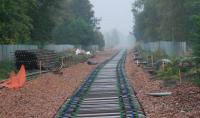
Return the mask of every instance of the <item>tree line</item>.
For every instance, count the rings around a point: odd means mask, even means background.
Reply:
[[[191,44],[194,49],[195,54],[200,55],[200,51],[199,53],[200,47],[200,0],[136,0],[136,1],[133,5],[133,12],[135,17],[134,34],[137,40],[147,42],[156,41],[160,41],[164,40],[169,41],[185,41],[189,44]]]
[[[102,33],[98,30],[100,29],[99,24],[99,19],[94,16],[94,12],[92,9],[92,4],[87,0],[1,0],[0,3],[0,44],[16,44],[21,43],[19,44],[28,43],[43,44],[48,43],[65,44],[69,44],[87,46],[93,44],[97,44],[104,47],[104,42]]]

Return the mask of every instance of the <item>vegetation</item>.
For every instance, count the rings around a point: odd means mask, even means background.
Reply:
[[[89,0],[27,0],[1,0],[0,3],[0,44],[6,44],[29,43],[43,44],[47,43],[68,44],[87,46],[92,44],[96,44],[100,46],[100,47],[104,47],[104,41],[98,25],[99,23],[99,19],[95,18],[94,13],[92,9],[93,6],[90,4]]]
[[[179,78],[179,66],[178,68],[179,63],[179,59],[175,58],[170,60],[172,60],[172,62],[171,63],[165,64],[164,69],[161,69],[157,70],[157,76],[161,79],[168,80],[173,79],[178,80]]]
[[[143,59],[147,59],[148,57],[148,62],[151,63],[151,61],[152,61],[150,56],[153,56],[154,62],[154,66],[156,70],[156,77],[163,80],[178,80],[180,77],[179,69],[182,74],[183,74],[183,78],[187,79],[188,78],[198,78],[195,76],[199,76],[198,74],[200,71],[200,69],[198,65],[194,60],[196,59],[192,57],[176,57],[178,56],[172,57],[174,56],[169,57],[164,51],[158,49],[153,52],[148,51],[144,50],[138,46],[138,50],[140,50],[140,53]],[[172,62],[166,63],[165,64],[163,69],[162,64],[162,63],[158,61],[161,59],[168,59]]]
[[[192,82],[196,84],[196,85],[200,87],[200,78],[198,77],[194,79],[192,79]]]
[[[149,58],[152,58],[151,56],[153,56],[153,62],[154,61],[155,62],[161,59],[167,59],[169,57],[164,50],[158,48],[158,49],[152,52],[150,51],[145,50],[139,46],[137,46],[138,50],[140,50],[141,55],[143,59],[148,59],[150,62],[151,59]]]
[[[136,19],[134,29],[134,33],[136,37],[137,40],[146,42],[155,41],[160,41],[164,40],[171,41],[185,41],[189,43],[187,44],[192,44],[194,51],[194,55],[199,56],[200,56],[199,49],[200,51],[200,10],[199,3],[200,5],[200,0],[137,0],[134,4],[133,12],[135,16]]]
[[[15,67],[13,62],[9,61],[4,61],[0,63],[0,80],[7,79],[8,78],[11,71],[15,70]]]
[[[63,64],[64,62],[64,67],[68,67],[75,64],[82,63],[86,62],[88,59],[96,55],[93,51],[91,54],[92,55],[82,54],[76,55],[75,52],[75,50],[68,50],[67,53],[65,53],[61,54],[62,58],[64,54]],[[60,61],[61,63],[61,60]]]
[[[19,42],[24,42],[30,39],[30,32],[33,27],[31,18],[28,14],[29,8],[30,3],[26,1],[28,0],[1,0],[0,3],[1,4],[0,7],[0,43],[7,44],[13,44]]]

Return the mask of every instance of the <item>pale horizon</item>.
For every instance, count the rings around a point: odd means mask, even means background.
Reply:
[[[133,0],[90,0],[92,5],[94,6],[93,9],[97,18],[101,18],[102,19],[100,23],[101,30],[104,34],[104,32],[109,32],[114,29],[116,29],[122,33],[125,37],[129,35],[129,32],[132,32],[133,22],[133,15],[131,11],[132,7]]]

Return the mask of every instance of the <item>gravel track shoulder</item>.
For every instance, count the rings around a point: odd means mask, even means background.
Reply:
[[[62,70],[63,74],[57,74],[49,73],[41,75],[41,76],[34,80],[27,82],[24,87],[18,90],[1,89],[0,92],[0,117],[3,118],[52,118],[59,108],[64,102],[73,92],[81,83],[85,78],[96,66],[97,65],[89,65],[85,63],[80,63],[67,68],[66,68]],[[99,63],[103,62],[106,59],[110,57],[113,53],[112,51],[108,51],[104,52],[99,52],[93,60],[97,61]]]
[[[147,116],[147,118],[200,118],[200,88],[190,83],[185,83],[172,88],[167,87],[169,88],[164,87],[161,83],[161,81],[155,80],[149,80],[150,76],[141,68],[134,64],[133,60],[130,54],[127,57],[126,61],[126,65],[125,65],[128,78],[130,83],[134,88]],[[159,97],[154,97],[146,95],[146,94],[156,90],[165,91],[169,91],[173,93],[171,96]]]

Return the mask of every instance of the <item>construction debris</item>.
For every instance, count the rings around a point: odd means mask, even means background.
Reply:
[[[87,63],[89,65],[97,65],[98,63],[96,61],[88,60]]]
[[[172,92],[154,92],[150,93],[147,93],[147,95],[153,96],[157,97],[168,96],[172,94]]]

